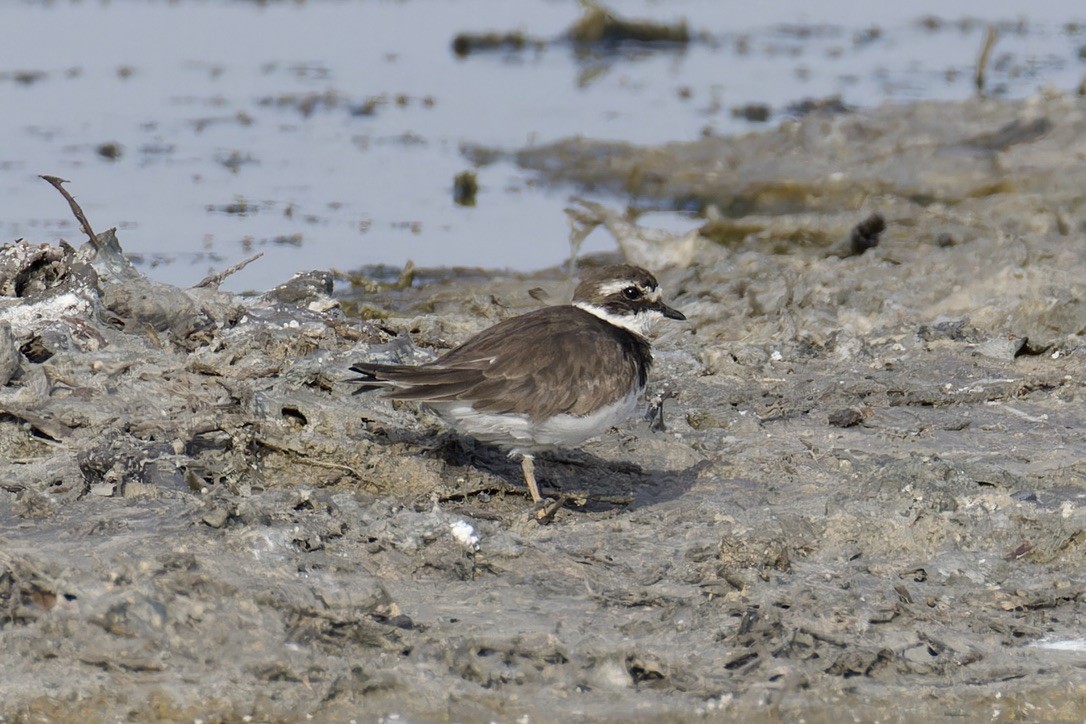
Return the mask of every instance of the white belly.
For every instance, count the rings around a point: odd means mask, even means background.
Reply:
[[[628,419],[637,408],[642,389],[636,387],[630,394],[616,402],[585,416],[562,414],[546,420],[535,422],[523,415],[480,412],[465,403],[447,403],[429,404],[459,431],[483,442],[527,450],[556,447],[574,447]]]

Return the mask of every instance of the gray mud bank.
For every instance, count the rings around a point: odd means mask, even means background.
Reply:
[[[1086,104],[1059,96],[1025,103],[925,104],[806,119],[760,135],[646,149],[580,140],[521,153],[520,160],[553,181],[620,190],[653,204],[698,206],[708,218],[701,232],[675,239],[598,205],[579,206],[578,232],[602,223],[615,235],[623,257],[656,270],[669,297],[691,320],[659,337],[649,396],[663,399],[663,428],[641,419],[537,468],[545,491],[568,499],[548,526],[534,521],[516,463],[447,433],[426,410],[352,393],[347,366],[362,359],[420,361],[508,315],[565,298],[570,280],[558,270],[527,276],[448,274],[406,286],[356,278],[350,298],[329,296],[331,276],[314,272],[255,299],[153,284],[128,266],[111,231],[81,249],[16,242],[0,251],[0,714],[2,720],[372,720],[395,714],[414,721],[633,719],[1080,721],[1086,713],[1086,344]]]

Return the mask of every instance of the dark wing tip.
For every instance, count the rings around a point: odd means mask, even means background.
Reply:
[[[349,371],[357,373],[361,375],[360,377],[350,378],[344,381],[351,384],[358,384],[361,386],[352,392],[353,395],[386,387],[381,381],[380,374],[382,365],[370,363],[358,363],[350,367]]]

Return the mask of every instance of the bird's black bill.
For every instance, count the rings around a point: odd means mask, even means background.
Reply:
[[[662,313],[664,317],[676,320],[687,320],[686,316],[680,311],[660,302],[657,309]]]

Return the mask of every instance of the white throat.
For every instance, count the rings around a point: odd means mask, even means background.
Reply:
[[[602,308],[587,302],[579,301],[572,305],[613,325],[629,331],[639,336],[647,338],[655,322],[663,316],[656,310],[629,315],[616,315]]]

